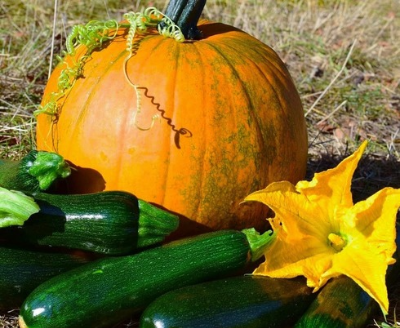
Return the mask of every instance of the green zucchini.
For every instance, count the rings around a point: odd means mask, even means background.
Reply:
[[[367,321],[376,309],[376,304],[365,291],[351,279],[345,276],[340,276],[327,283],[319,293],[317,298],[299,320],[294,327],[299,328],[309,328],[313,327],[324,328],[346,328],[365,327]]]
[[[8,247],[0,247],[0,311],[4,311],[20,307],[25,299],[32,290],[42,283],[54,276],[88,262],[93,259],[90,255],[80,252],[69,253],[67,254],[52,252],[34,251]]]
[[[333,279],[324,286],[313,303],[296,324],[294,328],[309,328],[313,327],[324,328],[358,328],[365,327],[368,321],[371,317],[379,308],[378,304],[358,285],[351,279],[346,276],[341,276]],[[399,247],[394,255],[397,262],[388,268],[386,279],[386,283],[388,288],[398,281],[400,277]],[[396,244],[399,246],[400,238],[398,229],[397,231]]]
[[[109,327],[116,323],[124,320],[141,311],[155,299],[166,292],[181,287],[233,274],[242,269],[250,262],[251,247],[245,234],[238,231],[222,230],[174,241],[159,247],[147,250],[134,255],[112,258],[106,258],[95,261],[57,276],[47,281],[34,290],[27,298],[23,304],[20,313],[20,326],[32,328],[73,328],[77,327],[94,328]]]
[[[49,152],[32,150],[20,160],[16,161],[6,160],[0,160],[0,186],[6,189],[23,191],[33,193],[46,190],[57,180],[61,178],[65,178],[69,176],[71,172],[70,167],[59,154]]]
[[[107,191],[92,194],[72,195],[59,195],[44,193],[38,193],[32,196],[40,208],[39,212],[32,215],[22,226],[6,228],[1,235],[7,235],[16,240],[24,241],[36,245],[42,245],[64,247],[78,249],[111,255],[120,255],[130,253],[138,249],[162,242],[167,235],[177,229],[179,221],[178,217],[137,198],[130,193],[119,191]]]
[[[261,328],[284,327],[294,323],[307,309],[316,295],[311,289],[307,287],[304,279],[274,279],[267,277],[249,275],[217,280],[180,288],[169,292],[158,298],[147,307],[140,318],[140,328],[160,327],[167,328],[231,328],[235,327],[248,328]]]

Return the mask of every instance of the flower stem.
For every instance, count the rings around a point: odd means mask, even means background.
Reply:
[[[14,225],[22,225],[32,215],[40,210],[39,205],[30,197],[18,191],[11,191],[7,189],[0,187],[0,228],[6,227]]]
[[[248,228],[250,229],[245,229],[241,231],[246,235],[246,236],[250,245],[251,254],[251,258],[253,262],[258,260],[259,259],[263,256],[266,249],[270,244],[275,237],[275,235],[272,230],[269,230],[262,234],[258,232],[253,228]]]

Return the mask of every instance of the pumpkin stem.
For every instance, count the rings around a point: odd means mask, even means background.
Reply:
[[[198,21],[202,13],[204,7],[206,3],[206,0],[170,0],[166,10],[165,15],[171,19],[181,30],[186,39],[200,39],[202,36],[200,31],[197,27]],[[161,23],[163,28],[164,23]]]

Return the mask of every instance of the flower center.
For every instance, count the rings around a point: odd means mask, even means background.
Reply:
[[[331,245],[335,250],[339,252],[340,251],[347,245],[346,241],[343,237],[339,235],[334,233],[330,233],[328,236],[328,239],[330,243],[330,247]]]

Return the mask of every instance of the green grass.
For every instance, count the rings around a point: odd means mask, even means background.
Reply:
[[[400,2],[391,0],[374,1],[340,0],[246,0],[209,0],[204,13],[205,17],[236,26],[255,36],[275,49],[287,65],[302,98],[309,132],[309,155],[308,176],[335,165],[338,161],[352,152],[364,138],[370,139],[368,153],[356,173],[356,178],[353,186],[355,199],[363,199],[386,185],[400,188],[400,21]],[[151,4],[163,11],[167,1],[97,0],[83,2],[79,0],[60,0],[56,18],[54,47],[52,47],[54,0],[4,0],[0,5],[0,158],[19,158],[34,146],[35,122],[32,114],[39,104],[48,77],[52,48],[55,56],[61,54],[64,49],[65,38],[73,25],[85,23],[93,19],[103,20],[112,18],[119,21],[125,12],[139,10]],[[6,320],[12,320],[10,315],[0,321],[0,327],[16,327],[14,322],[7,326]],[[400,301],[400,297],[394,292],[393,308]],[[392,314],[388,319],[390,325],[394,327],[395,318]],[[384,322],[383,318],[377,317],[376,322]]]

